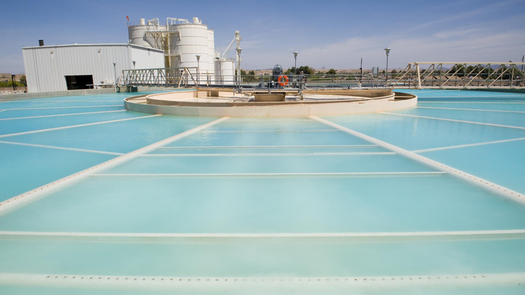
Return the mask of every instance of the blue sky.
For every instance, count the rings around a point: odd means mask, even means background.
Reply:
[[[396,1],[307,1],[254,1],[250,0],[238,1],[101,1],[97,0],[83,1],[70,0],[66,1],[20,1],[1,1],[0,17],[2,21],[0,55],[0,73],[24,73],[21,47],[38,45],[38,40],[44,38],[46,45],[81,43],[126,43],[128,39],[126,15],[136,22],[142,17],[148,19],[159,18],[163,24],[168,17],[192,19],[195,15],[215,30],[215,45],[217,51],[222,51],[231,41],[235,30],[239,30],[242,36],[243,60],[242,67],[248,69],[269,68],[278,63],[286,67],[294,66],[292,51],[299,50],[298,65],[310,65],[315,68],[358,68],[362,56],[364,68],[385,67],[385,47],[392,48],[389,64],[391,68],[404,68],[407,62],[420,61],[518,61],[525,53],[525,0],[485,1],[481,0],[431,1],[400,0]]]

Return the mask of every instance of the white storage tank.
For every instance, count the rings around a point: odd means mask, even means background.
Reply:
[[[139,25],[129,25],[128,29],[130,43],[142,46],[155,48],[164,50],[165,56],[165,67],[192,67],[191,71],[195,74],[198,66],[202,76],[201,80],[208,79],[208,73],[212,80],[215,72],[214,59],[215,55],[214,40],[214,31],[209,29],[197,17],[193,17],[193,23],[185,19],[173,18],[167,18],[166,22],[166,26],[160,26],[157,18],[146,22],[145,19],[141,19]],[[200,55],[200,60],[198,63],[196,55]]]
[[[208,37],[208,62],[210,66],[210,68],[212,68],[214,63],[215,50],[214,47],[214,32],[213,30],[209,30],[207,31]]]
[[[151,46],[145,39],[145,35],[147,30],[147,26],[136,25],[134,26],[129,26],[128,29],[129,39],[129,43],[132,44],[147,47],[151,47]]]
[[[129,43],[132,44],[147,47],[161,49],[158,45],[154,37],[150,32],[154,32],[165,31],[165,27],[159,25],[158,19],[149,20],[146,24],[145,18],[140,18],[140,25],[132,25],[128,26]]]
[[[173,36],[170,39],[170,54],[174,57],[172,61],[172,67],[197,67],[197,62],[196,55],[201,55],[200,66],[201,71],[208,70],[208,40],[207,28],[202,25],[192,25],[180,25],[170,26],[170,30],[178,32],[177,36]]]
[[[222,61],[221,70],[221,74],[224,78],[225,84],[228,85],[233,85],[234,83],[235,77],[234,79],[235,71],[235,65],[234,61],[230,61],[228,60],[226,61]]]
[[[226,60],[218,58],[216,58],[215,61],[215,83],[219,85],[234,85],[235,83],[235,65],[233,60]]]

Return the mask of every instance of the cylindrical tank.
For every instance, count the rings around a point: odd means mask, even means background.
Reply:
[[[214,42],[214,31],[212,30],[207,30],[208,44],[208,62],[210,66],[210,70],[213,69],[214,59],[215,55]]]
[[[158,19],[154,19],[147,21],[141,17],[139,25],[134,25],[128,26],[129,43],[142,46],[155,48],[162,49],[162,42],[159,42],[160,40],[155,40],[155,36],[146,32],[154,32],[163,31],[167,28],[159,25]],[[160,37],[157,34],[157,39]]]
[[[208,74],[212,75],[216,73],[215,68],[215,64],[214,31],[207,28],[198,18],[194,18],[191,24],[188,20],[168,18],[166,26],[159,26],[158,19],[154,19],[147,22],[142,18],[139,25],[128,26],[129,42],[136,45],[161,49],[165,51],[165,66],[174,67],[199,67],[199,71],[202,75],[200,80],[208,79]],[[200,55],[200,62],[197,62],[196,55]],[[169,35],[169,44],[164,42]],[[190,70],[195,74],[197,69]]]
[[[220,62],[220,66],[221,72],[220,72],[222,84],[225,85],[233,85],[235,80],[235,70],[234,61],[230,60],[221,60]]]
[[[129,43],[146,47],[150,47],[160,49],[165,49],[160,47],[162,43],[156,42],[154,35],[146,33],[149,31],[154,32],[162,31],[166,30],[164,26],[160,26],[153,24],[147,25],[140,25],[128,26]]]
[[[214,83],[218,85],[234,85],[235,83],[235,76],[234,61],[232,60],[227,60],[221,59],[217,56],[214,61],[215,69],[215,79]]]
[[[182,24],[170,26],[170,30],[178,32],[178,37],[175,33],[170,40],[171,67],[196,67],[199,65],[200,73],[214,73],[213,63],[210,63],[208,36],[208,31],[206,25]],[[196,54],[201,56],[200,62],[198,64]]]
[[[215,75],[214,84],[221,85],[222,83],[221,74],[221,70],[220,66],[221,66],[220,58],[221,57],[217,56],[214,59],[214,71]]]
[[[153,47],[146,41],[145,36],[148,29],[148,26],[144,25],[135,25],[133,26],[128,26],[128,29],[129,43],[141,46],[149,47]]]

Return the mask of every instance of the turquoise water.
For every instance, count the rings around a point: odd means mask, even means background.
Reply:
[[[442,241],[387,243],[353,243],[324,240],[308,242],[298,240],[276,241],[272,240],[207,243],[203,242],[169,243],[118,243],[89,241],[23,240],[2,239],[0,246],[0,258],[3,262],[0,266],[0,272],[8,273],[98,275],[143,276],[222,277],[274,277],[353,276],[447,275],[525,272],[525,239],[489,241]]]
[[[262,133],[253,132],[237,133],[225,133],[203,132],[190,137],[184,138],[169,146],[259,146],[287,146],[324,145],[365,145],[371,143],[355,137],[345,136],[345,133],[339,131],[321,132],[307,132],[278,132],[270,133],[266,132]]]
[[[0,113],[0,119],[11,119],[28,117],[35,116],[46,116],[70,114],[87,113],[105,112],[109,111],[122,110],[122,106],[116,103],[116,104],[112,106],[96,107],[86,107],[64,108],[36,109],[22,110],[24,109],[5,111]]]
[[[97,105],[98,106],[112,106],[118,104],[122,104],[122,100],[126,97],[125,96],[121,96],[114,99],[97,99],[91,100],[84,98],[84,99],[72,97],[70,98],[59,97],[55,100],[42,102],[37,102],[38,99],[35,99],[11,102],[11,101],[4,102],[0,102],[0,110],[18,110],[21,108],[35,108],[44,109],[54,107],[68,108],[75,107],[81,107]]]
[[[322,155],[337,154],[341,155],[361,153],[364,154],[384,153],[391,152],[379,146],[369,145],[343,145],[337,146],[323,145],[319,146],[311,145],[306,145],[302,146],[262,146],[252,147],[220,147],[212,148],[204,146],[193,146],[189,147],[185,146],[176,146],[166,147],[152,151],[146,156],[153,155],[179,155],[183,154],[192,155],[215,155],[219,154],[232,155],[237,155],[242,154],[255,156],[265,154],[279,155],[324,154]]]
[[[93,123],[105,121],[125,119],[140,117],[146,116],[144,114],[129,112],[116,112],[114,113],[110,113],[88,114],[73,116],[56,117],[36,118],[21,120],[0,121],[1,123],[0,135],[6,135],[16,133],[40,130],[75,125]]]
[[[408,150],[416,150],[443,147],[511,139],[525,137],[525,130],[484,125],[445,121],[422,118],[406,117],[384,114],[364,114],[352,116],[338,116],[328,117],[325,119],[373,137]]]
[[[400,111],[396,113],[430,117],[436,117],[445,119],[460,120],[472,121],[484,123],[497,124],[508,126],[522,127],[525,131],[525,120],[523,120],[524,113],[494,112],[489,112],[486,110],[481,112],[469,110],[451,110],[420,108]]]
[[[493,195],[449,176],[356,177],[226,177],[91,177],[81,183],[62,189],[54,194],[5,215],[0,220],[0,230],[16,231],[162,233],[313,233],[455,231],[518,229],[525,228],[524,207]]]
[[[0,143],[0,161],[2,164],[2,169],[0,169],[0,178],[2,182],[1,189],[0,202],[23,193],[31,189],[39,187],[56,180],[70,175],[116,157],[111,155],[98,154],[42,148],[36,147],[15,145]]]
[[[281,278],[316,277],[441,276],[525,273],[524,236],[520,235],[508,239],[426,238],[391,241],[387,239],[279,238],[218,238],[145,240],[140,237],[120,240],[97,237],[100,233],[156,234],[285,234],[336,233],[422,233],[461,231],[525,230],[525,206],[392,152],[370,142],[308,118],[244,119],[232,118],[115,166],[52,191],[38,199],[0,215],[0,232],[91,233],[96,236],[86,238],[70,237],[57,238],[10,236],[0,233],[0,294],[63,293],[67,291],[82,294],[131,291],[95,285],[78,286],[59,283],[37,287],[18,282],[2,282],[2,274],[35,274],[206,277],[264,277]],[[157,116],[124,111],[122,100],[127,94],[60,97],[0,102],[0,202],[85,169],[210,122],[217,118]],[[417,108],[385,113],[322,117],[327,120],[525,194],[523,180],[525,161],[525,94],[471,91],[407,90],[421,97]],[[266,286],[260,293],[305,294],[333,293],[384,294],[522,294],[524,278],[520,285],[513,282],[475,286],[437,284],[424,287],[407,284],[394,288],[377,286],[367,287],[324,285],[320,287],[299,285],[285,288]],[[240,287],[233,285],[215,291],[199,285],[181,291],[188,293],[254,294],[249,284]],[[131,294],[167,293],[167,290],[134,289]]]
[[[429,101],[443,101],[466,102],[480,102],[484,103],[489,102],[491,103],[496,102],[504,102],[523,103],[523,93],[518,93],[494,91],[489,91],[451,90],[445,90],[427,89],[421,90],[403,89],[399,89],[400,92],[412,93],[418,95],[420,101],[424,102]]]
[[[359,155],[295,156],[268,156],[264,155],[256,156],[245,156],[241,155],[229,157],[224,156],[202,157],[142,157],[123,164],[107,171],[108,174],[183,174],[246,173],[349,173],[372,172],[415,172],[436,171],[421,164],[397,155],[373,155],[363,156]]]
[[[315,130],[338,131],[333,128],[307,118],[277,118],[270,120],[255,118],[237,118],[223,122],[219,125],[212,126],[206,129],[206,132],[214,132],[242,131],[246,132],[251,130],[256,131],[272,131],[277,132],[296,131],[294,130],[301,131]]]
[[[466,109],[489,110],[504,111],[521,112],[525,112],[525,103],[521,102],[502,102],[504,103],[496,102],[452,102],[442,101],[436,102],[424,101],[420,101],[417,105],[421,107],[452,108]]]
[[[520,192],[525,192],[524,171],[525,158],[524,154],[525,148],[525,139],[520,141],[506,142],[502,143],[449,150],[445,150],[422,153],[422,155],[452,166],[467,172],[492,181],[499,184]],[[513,155],[513,159],[509,159],[509,155]]]
[[[127,153],[153,143],[211,121],[211,118],[176,117],[164,116],[159,116],[133,120],[117,122],[108,124],[80,127],[30,134],[12,136],[0,139],[6,141],[33,144],[39,144],[57,146],[61,147],[85,149],[110,152]]]

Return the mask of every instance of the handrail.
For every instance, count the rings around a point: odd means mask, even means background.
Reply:
[[[438,63],[422,63],[426,68],[421,67],[420,63],[410,63],[401,71],[393,70],[388,73],[389,78],[387,83],[384,71],[376,75],[369,73],[351,73],[333,74],[319,73],[308,75],[304,74],[298,75],[284,72],[290,79],[290,83],[285,88],[298,89],[323,87],[332,88],[460,88],[525,88],[524,71],[517,66],[525,63],[497,63],[497,68],[492,64],[456,63],[452,67],[446,68],[447,62]],[[183,87],[188,87],[197,85],[216,86],[235,86],[239,88],[264,88],[270,90],[283,88],[278,86],[278,81],[274,81],[275,77],[270,73],[255,75],[242,75],[238,77],[233,73],[229,75],[220,75],[213,73],[200,72],[198,67],[178,67],[174,68],[159,68],[126,70],[122,71],[122,84],[132,86],[149,85]]]

